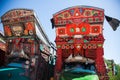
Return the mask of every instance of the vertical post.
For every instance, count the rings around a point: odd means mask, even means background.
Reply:
[[[55,80],[58,80],[59,76],[59,72],[61,71],[62,67],[62,50],[63,49],[59,48],[57,50],[57,56],[55,68],[55,75],[54,73]]]
[[[56,62],[55,71],[60,72],[62,67],[62,49],[58,49],[57,52],[57,58]]]

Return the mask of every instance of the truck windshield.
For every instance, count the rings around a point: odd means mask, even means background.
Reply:
[[[64,68],[61,75],[60,80],[93,80],[92,78],[96,78],[97,78],[97,79],[94,80],[97,80],[98,80],[98,79],[98,75],[97,77],[94,64],[89,64],[81,63],[77,63],[73,62],[75,63],[65,63],[63,67]]]
[[[85,72],[89,71],[87,72],[91,71],[95,72],[95,68],[94,64],[81,63],[75,62],[71,62],[73,63],[65,63],[63,67],[63,68],[65,71],[70,70],[72,70],[74,72],[80,71],[80,69],[83,73],[84,71],[81,70],[88,70]]]

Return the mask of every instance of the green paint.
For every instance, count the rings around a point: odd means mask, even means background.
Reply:
[[[74,28],[72,28],[71,27],[70,32],[74,32]]]
[[[98,44],[98,47],[102,47],[102,44]]]
[[[92,14],[94,14],[94,12],[96,11],[92,10]]]
[[[40,50],[43,51],[44,49],[43,50],[43,46],[44,45],[40,44]]]
[[[2,68],[4,69],[0,69],[0,73],[2,71],[14,70],[18,68]]]
[[[84,43],[87,43],[89,41],[85,40],[84,39]]]
[[[88,75],[84,77],[77,78],[71,79],[74,80],[99,80],[99,79],[97,75]]]
[[[85,32],[86,30],[86,28],[84,26],[82,29],[82,32]]]
[[[24,75],[25,71],[23,68],[19,68],[9,67],[4,67],[0,68],[0,80],[31,80],[26,76],[22,75],[23,73]]]
[[[61,73],[60,78],[59,80],[99,80],[99,78],[95,72],[90,70],[86,70],[78,68],[74,69],[72,69],[65,71],[64,71]]]
[[[58,44],[57,48],[61,48],[60,44],[59,46]]]
[[[78,75],[77,74],[75,75],[74,73],[72,74],[68,75],[70,74],[66,74],[63,76],[61,76],[60,80],[99,80],[98,76],[96,75],[91,75],[93,74],[84,76]]]

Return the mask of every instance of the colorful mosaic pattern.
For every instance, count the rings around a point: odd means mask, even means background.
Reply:
[[[53,15],[54,17],[54,21],[56,26],[63,25],[71,23],[77,23],[78,24],[82,22],[92,23],[96,23],[103,22],[104,16],[104,12],[103,14],[104,10],[102,9],[92,7],[82,6],[78,6],[76,7],[68,8],[57,13]]]
[[[6,13],[1,17],[2,19],[2,21],[9,20],[12,18],[19,18],[17,17],[21,18],[19,17],[25,17],[27,15],[28,16],[33,15],[34,11],[33,13],[33,10],[23,9],[15,9],[11,10]]]

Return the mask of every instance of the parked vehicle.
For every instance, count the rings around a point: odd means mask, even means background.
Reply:
[[[98,76],[100,80],[108,80],[107,72],[103,56],[104,54],[104,50],[103,46],[104,42],[103,30],[104,12],[104,10],[100,8],[89,6],[74,6],[62,10],[54,14],[52,19],[51,20],[52,24],[52,28],[55,28],[56,32],[56,38],[55,40],[57,48],[57,57],[55,67],[55,72],[54,76],[55,80],[88,80],[89,77],[89,80],[98,80]],[[75,62],[84,63],[84,64],[89,62],[93,64],[94,62],[94,67],[95,71],[87,70],[88,69],[77,67],[76,69],[76,64],[74,64],[73,68],[67,70],[62,67],[65,66],[66,63],[72,63],[70,62]],[[68,65],[71,66],[73,65]],[[84,66],[86,65],[81,65]],[[91,66],[86,66],[89,67]]]
[[[5,66],[7,67],[3,67],[0,69],[0,73],[4,73],[5,74],[0,74],[0,77],[5,78],[1,80],[5,80],[26,80],[49,80],[49,68],[48,70],[49,62],[49,56],[51,55],[50,48],[51,50],[51,45],[49,40],[42,27],[36,15],[33,10],[27,9],[12,9],[4,14],[1,18],[1,20],[3,24],[4,32],[5,36],[6,48],[6,56],[7,56],[6,60],[8,65]],[[25,61],[22,61],[23,60]]]

